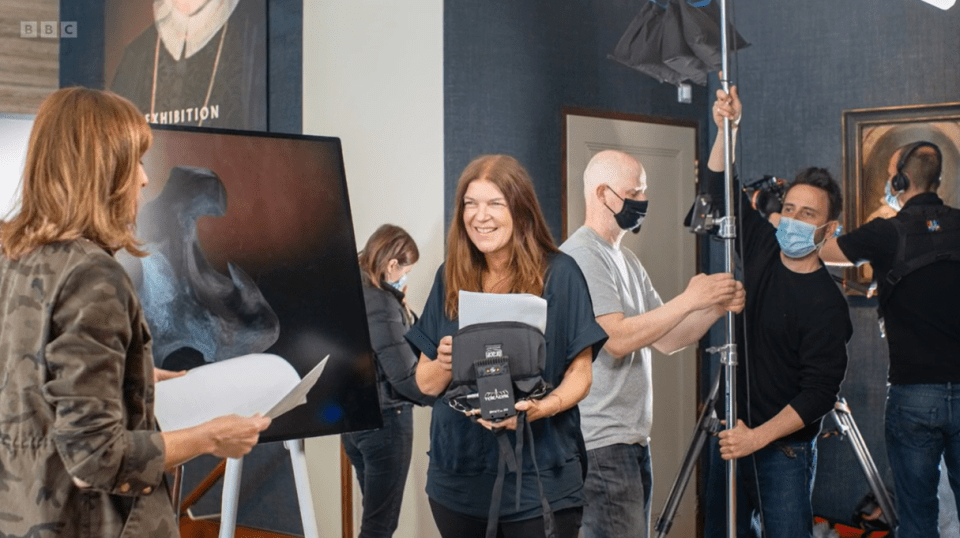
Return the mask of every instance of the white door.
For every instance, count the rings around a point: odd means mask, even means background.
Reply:
[[[571,114],[566,114],[566,201],[565,238],[583,224],[584,214],[583,172],[590,158],[600,151],[608,149],[620,150],[638,159],[647,171],[649,209],[640,234],[627,233],[621,244],[636,253],[664,302],[669,301],[683,291],[696,270],[696,237],[682,226],[682,221],[695,198],[697,133],[694,125],[677,125]],[[697,418],[697,363],[695,345],[668,357],[653,349],[654,413],[651,442],[654,482],[651,511],[652,525],[659,518],[694,431]],[[696,531],[696,478],[691,478],[670,530],[670,536],[694,536]]]

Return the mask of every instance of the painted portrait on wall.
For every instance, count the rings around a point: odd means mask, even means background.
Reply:
[[[326,355],[331,355],[320,381],[308,394],[307,403],[278,418],[261,437],[262,442],[302,438],[380,427],[375,369],[367,325],[339,138],[335,138],[161,126],[154,128],[154,142],[142,160],[150,183],[143,192],[136,231],[149,255],[143,258],[126,257],[121,260],[133,279],[150,326],[155,365],[178,370],[252,353],[270,353],[285,358],[302,377]]]
[[[131,100],[145,115],[149,123],[266,131],[267,121],[266,0],[107,0],[105,10],[105,74],[107,88]]]
[[[895,157],[898,148],[919,141],[933,142],[941,149],[943,157],[942,179],[938,194],[948,206],[958,207],[960,201],[960,103],[849,110],[843,113],[845,178],[844,201],[844,225],[852,230],[875,218],[888,218],[895,214],[884,202],[885,186],[897,164]],[[864,287],[869,286],[872,279],[872,269],[868,264],[858,268],[848,269],[847,279]]]

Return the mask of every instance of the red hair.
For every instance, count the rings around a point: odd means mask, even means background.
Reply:
[[[447,237],[447,253],[444,276],[446,292],[445,299],[445,312],[452,319],[458,318],[458,300],[459,290],[481,292],[483,272],[487,270],[486,258],[469,239],[464,221],[464,199],[468,186],[474,181],[483,179],[492,182],[505,198],[513,223],[513,235],[509,243],[510,258],[507,266],[513,269],[509,293],[529,293],[538,296],[542,294],[548,261],[547,254],[559,252],[544,220],[528,171],[514,158],[507,155],[484,155],[476,158],[468,164],[460,176],[456,192],[454,214]]]

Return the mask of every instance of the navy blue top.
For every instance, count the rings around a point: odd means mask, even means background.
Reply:
[[[432,412],[428,474],[426,491],[429,498],[451,510],[483,519],[487,517],[500,452],[494,434],[437,399]],[[596,357],[608,337],[595,319],[586,282],[576,262],[564,253],[550,255],[543,296],[548,303],[546,333],[546,358],[543,378],[554,387],[559,385],[567,368],[582,350],[592,347],[592,358]],[[579,410],[576,406],[566,411],[531,423],[537,460],[545,493],[553,511],[583,505],[583,476],[586,470],[586,453],[581,431]],[[422,316],[406,335],[411,346],[435,360],[440,339],[457,331],[459,320],[448,318],[444,312],[445,289],[444,268],[441,264]],[[515,510],[515,474],[508,471],[504,482],[500,514],[501,521],[517,521],[539,517],[542,511],[533,463],[525,446],[520,511]],[[516,439],[513,431],[507,433],[514,447]]]

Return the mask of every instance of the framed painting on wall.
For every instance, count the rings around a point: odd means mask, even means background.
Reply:
[[[262,131],[267,130],[267,0],[107,0],[105,6],[104,75],[107,88],[131,100],[145,115],[149,123]]]
[[[900,147],[922,140],[934,143],[941,149],[943,156],[942,181],[938,193],[947,205],[957,207],[960,200],[960,181],[957,176],[960,171],[960,103],[940,104],[845,110],[842,116],[844,175],[844,224],[850,231],[875,218],[888,218],[896,213],[884,203],[885,185],[896,168],[895,155]],[[867,289],[873,279],[872,268],[867,264],[847,270],[846,279],[855,285],[846,288],[848,293],[862,293],[857,289]]]

